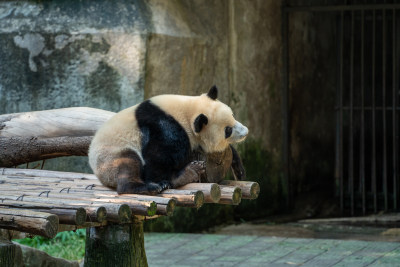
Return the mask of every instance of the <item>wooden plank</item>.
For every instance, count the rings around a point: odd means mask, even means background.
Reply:
[[[221,193],[221,198],[219,203],[222,204],[234,205],[238,205],[241,201],[241,189],[238,187],[232,186],[220,185]]]
[[[48,238],[52,238],[56,235],[58,231],[59,221],[57,216],[53,214],[41,212],[37,212],[29,210],[25,210],[4,208],[0,208],[0,227],[6,229],[15,230],[32,234],[36,235],[40,235]]]
[[[258,183],[257,182],[247,181],[224,180],[219,184],[224,185],[239,187],[241,190],[243,199],[257,199],[260,191],[260,187]]]

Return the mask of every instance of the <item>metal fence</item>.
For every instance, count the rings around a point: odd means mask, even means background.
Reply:
[[[352,215],[391,210],[400,210],[399,179],[399,117],[400,103],[399,99],[400,55],[400,6],[399,1],[290,1],[284,4],[282,29],[283,39],[283,74],[284,79],[282,92],[284,117],[284,161],[287,169],[285,176],[289,185],[290,175],[290,135],[290,126],[288,88],[290,74],[288,52],[289,47],[288,26],[289,15],[293,12],[315,12],[321,14],[328,12],[334,12],[337,25],[337,84],[335,174],[337,192],[342,212],[348,213]]]

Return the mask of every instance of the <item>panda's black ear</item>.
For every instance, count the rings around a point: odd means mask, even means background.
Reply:
[[[215,84],[214,86],[212,86],[207,94],[208,97],[214,100],[216,100],[218,96],[218,89]]]
[[[207,116],[203,115],[205,114],[201,114],[197,116],[194,122],[194,128],[196,133],[198,133],[202,130],[203,126],[208,124],[208,120]]]

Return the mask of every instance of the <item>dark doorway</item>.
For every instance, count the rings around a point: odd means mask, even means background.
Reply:
[[[335,145],[334,184],[336,194],[342,213],[353,215],[392,210],[400,211],[399,140],[400,92],[399,88],[400,66],[400,1],[288,1],[283,7],[283,25],[282,29],[284,45],[283,58],[284,85],[282,90],[284,117],[284,160],[287,170],[285,174],[288,186],[292,184],[293,171],[291,165],[291,119],[289,111],[291,104],[289,89],[289,81],[291,74],[289,67],[289,59],[290,40],[287,21],[295,12],[312,12],[319,15],[329,14],[337,23],[335,34],[337,63],[332,68],[337,76],[336,106],[333,111],[336,115]]]

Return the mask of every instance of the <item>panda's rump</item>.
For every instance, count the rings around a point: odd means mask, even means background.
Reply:
[[[136,119],[142,135],[141,150],[143,159],[145,163],[142,177],[147,182],[153,181],[156,182],[164,180],[169,181],[189,163],[191,159],[191,148],[189,138],[183,127],[171,116],[148,100],[139,105],[135,113]]]

